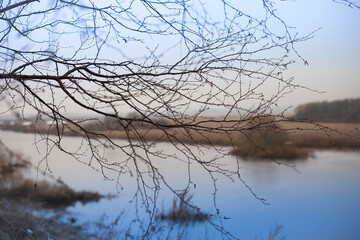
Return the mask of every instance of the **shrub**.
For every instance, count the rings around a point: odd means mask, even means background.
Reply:
[[[45,181],[43,181],[36,183],[32,180],[24,180],[22,181],[14,182],[10,187],[4,188],[0,190],[1,196],[4,197],[19,199],[26,199],[43,203],[48,207],[55,207],[71,205],[77,201],[84,203],[91,201],[97,201],[104,196],[97,193],[85,191],[77,192],[70,188],[64,185],[59,185],[51,184]]]
[[[173,205],[169,212],[160,214],[156,217],[158,220],[165,221],[169,221],[177,223],[186,224],[193,222],[201,222],[205,221],[209,219],[209,215],[205,213],[200,212],[200,210],[196,208],[191,205],[191,202],[193,195],[189,194],[188,191],[184,191],[178,195],[180,196],[176,198],[174,198],[173,203]]]
[[[288,134],[280,128],[276,121],[275,117],[266,116],[268,117],[262,117],[256,118],[251,121],[247,124],[246,129],[242,131],[236,142],[236,148],[232,153],[246,159],[250,158],[257,159],[262,159],[266,158],[275,159],[293,159],[306,158],[309,156],[309,152],[304,149],[299,149],[293,146],[291,141],[289,141]]]

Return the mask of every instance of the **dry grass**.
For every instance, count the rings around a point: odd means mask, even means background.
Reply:
[[[241,132],[233,132],[229,134],[210,132],[191,131],[183,132],[179,129],[175,129],[169,130],[165,133],[159,129],[131,131],[128,136],[125,131],[102,131],[101,133],[111,138],[126,139],[130,137],[131,139],[154,142],[173,142],[177,143],[214,145],[225,146],[234,146],[233,154],[249,159],[263,159],[267,158],[278,159],[305,159],[313,155],[311,149],[349,149],[353,150],[360,149],[360,124],[342,123],[314,123],[292,122],[280,122],[275,124],[275,128],[268,129],[260,133],[256,130],[245,130]],[[218,127],[213,123],[207,125],[214,128]]]
[[[360,149],[360,134],[359,130],[360,124],[328,123],[313,124],[309,123],[282,122],[276,125],[278,129],[270,131],[269,133],[249,133],[245,136],[240,136],[237,140],[236,148],[233,153],[242,157],[246,158],[265,159],[263,158],[278,159],[284,159],[288,160],[297,159],[305,159],[311,156],[314,149],[349,149],[353,150]]]
[[[170,221],[175,223],[186,224],[197,222],[202,222],[207,220],[210,218],[209,214],[203,213],[193,207],[191,207],[191,202],[193,195],[189,194],[188,191],[183,191],[179,196],[179,197],[174,198],[172,207],[167,213],[163,213],[159,214],[156,218],[157,220],[166,221]]]
[[[42,203],[47,207],[52,207],[67,206],[79,201],[85,203],[91,201],[97,201],[103,197],[103,196],[97,193],[85,191],[77,192],[63,184],[51,184],[46,181],[34,182],[33,180],[23,179],[22,175],[16,171],[20,168],[29,167],[29,165],[20,164],[16,163],[12,163],[9,159],[1,158],[0,161],[0,199],[5,198],[16,200],[25,200],[34,201]],[[12,152],[9,156],[14,155]]]
[[[232,152],[233,154],[241,157],[245,159],[267,159],[280,160],[278,159],[287,160],[304,159],[308,158],[312,155],[312,151],[311,151],[304,149],[300,149],[293,147],[289,146],[285,146],[269,148],[260,148],[256,146],[253,146],[248,148],[238,147]]]
[[[102,197],[100,194],[88,192],[76,192],[68,187],[63,185],[59,185],[51,184],[45,181],[37,182],[36,187],[34,180],[24,180],[17,170],[24,165],[12,164],[8,159],[0,159],[0,240],[28,240],[32,239],[41,240],[55,239],[60,240],[81,240],[90,239],[89,235],[84,233],[80,227],[58,221],[56,218],[46,218],[34,216],[34,205],[38,207],[55,207],[64,206],[72,204],[76,201],[84,202],[98,200]]]
[[[278,124],[280,129],[285,131],[288,135],[288,141],[291,141],[295,147],[299,147],[322,148],[327,147],[332,148],[340,145],[345,148],[360,148],[360,124],[334,123],[320,123],[321,127],[310,123],[282,122]],[[98,132],[111,138],[126,139],[129,137],[132,139],[140,139],[146,141],[153,141],[157,142],[168,141],[181,142],[191,144],[208,144],[224,146],[232,146],[233,143],[242,144],[245,139],[241,139],[241,134],[233,132],[230,134],[211,132],[203,132],[189,131],[185,133],[178,129],[167,130],[167,135],[161,129],[153,129],[151,130],[138,130],[135,134],[134,130],[127,135],[124,131],[106,131]],[[252,135],[251,130],[245,131],[243,132],[247,135]]]
[[[139,140],[151,142],[170,142],[190,144],[202,144],[209,145],[209,144],[222,146],[226,146],[231,145],[232,137],[233,135],[228,135],[220,133],[198,132],[191,130],[185,133],[180,130],[175,129],[169,130],[168,129],[166,133],[159,129],[154,129],[150,130],[138,130],[136,133],[132,131],[128,135],[123,131],[106,131],[100,132],[110,138],[124,139],[128,139],[128,137],[135,140]]]
[[[58,221],[56,217],[46,218],[37,217],[33,215],[34,207],[22,204],[12,201],[6,201],[2,200],[0,203],[0,240],[28,240],[32,239],[37,240],[46,240],[50,239],[63,240],[83,240],[90,239],[89,235],[85,233],[81,227]]]
[[[9,154],[2,154],[3,158],[0,158],[0,240],[46,240],[50,239],[65,240],[81,240],[90,239],[91,236],[87,234],[79,227],[59,221],[56,217],[50,218],[39,217],[34,215],[34,211],[45,206],[52,207],[66,206],[72,204],[76,201],[80,201],[84,203],[90,201],[96,201],[103,197],[99,193],[85,192],[76,192],[65,185],[53,184],[43,181],[35,183],[33,180],[24,180],[21,175],[17,170],[26,166],[25,165],[12,162],[11,159],[6,159],[4,156],[11,158],[14,154],[8,151]]]
[[[319,125],[315,125],[307,123],[287,123],[280,126],[288,132],[288,138],[290,142],[291,140],[293,146],[300,148],[335,149],[349,149],[353,150],[360,149],[360,124],[340,123],[320,123]]]
[[[92,201],[97,201],[103,197],[103,196],[97,193],[84,191],[77,192],[70,188],[64,185],[59,185],[51,184],[45,181],[38,182],[36,183],[32,180],[26,179],[28,180],[20,180],[14,181],[9,184],[3,184],[3,186],[0,190],[0,194],[1,198],[4,198],[16,200],[28,200],[34,202],[38,202],[44,204],[45,207],[58,207],[71,205],[78,201],[84,203]]]

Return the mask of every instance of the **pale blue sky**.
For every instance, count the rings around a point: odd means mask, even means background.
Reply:
[[[292,31],[297,32],[301,35],[305,35],[319,28],[321,28],[315,33],[314,38],[296,45],[297,51],[308,61],[309,65],[305,66],[301,59],[294,58],[298,61],[289,67],[287,77],[294,76],[297,83],[306,87],[323,92],[325,92],[321,94],[305,90],[299,89],[281,99],[278,105],[282,108],[290,106],[297,106],[304,103],[315,101],[334,100],[348,98],[360,98],[360,9],[353,9],[343,5],[335,3],[331,0],[302,0],[292,1],[276,1],[277,13],[289,26],[296,27]],[[260,0],[241,0],[244,12],[255,16],[264,12],[262,5]],[[120,41],[118,45],[118,51],[110,50],[111,58],[121,60],[128,59],[128,57],[119,53],[123,49],[127,50],[132,49],[136,49],[129,43]],[[145,53],[142,51],[128,51],[133,59],[137,53],[141,59]],[[218,9],[215,5],[207,12],[217,18]],[[62,43],[67,46],[72,43],[77,39],[71,39],[65,36]],[[158,44],[157,39],[151,38],[145,45]],[[167,45],[172,43],[171,36],[166,37]],[[207,6],[211,6],[212,2],[206,2]]]
[[[353,9],[333,2],[329,0],[303,0],[299,1],[283,3],[284,8],[279,8],[279,14],[291,25],[296,26],[298,31],[303,34],[321,27],[312,40],[299,44],[298,49],[304,58],[309,62],[309,66],[305,66],[300,60],[290,68],[289,74],[293,74],[297,82],[314,89],[326,92],[322,94],[319,94],[301,90],[297,91],[293,94],[288,96],[281,104],[289,104],[296,105],[302,103],[313,101],[334,100],[339,99],[360,97],[360,9]]]

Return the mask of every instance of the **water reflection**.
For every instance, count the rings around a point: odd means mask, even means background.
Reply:
[[[271,162],[240,161],[241,169],[241,176],[257,195],[265,198],[270,205],[266,206],[254,198],[244,185],[219,176],[216,182],[218,186],[216,207],[212,201],[214,189],[211,180],[204,170],[192,165],[192,181],[197,184],[190,190],[194,195],[192,200],[194,204],[209,214],[216,214],[216,208],[221,212],[223,226],[234,235],[242,239],[254,239],[254,236],[265,236],[269,231],[269,227],[278,223],[284,225],[282,232],[289,239],[359,239],[360,235],[360,165],[360,153],[352,152],[320,151],[315,153],[315,157],[305,161],[294,162],[297,171],[287,166]],[[121,215],[121,229],[127,229],[130,224],[134,230],[137,223],[134,219],[149,221],[149,216],[141,205],[136,210],[134,207],[140,199],[133,199],[137,186],[136,179],[127,175],[121,176],[120,182],[123,189],[118,192],[116,181],[105,181],[102,175],[85,165],[75,161],[61,152],[54,152],[49,160],[50,169],[66,183],[76,190],[86,190],[97,191],[103,194],[112,193],[118,194],[117,199],[103,199],[96,203],[84,204],[78,203],[67,210],[75,214],[78,222],[103,221],[105,225],[114,221]],[[2,140],[7,146],[16,151],[20,151],[35,163],[41,158],[33,145],[33,135],[19,133],[1,132]],[[157,159],[155,163],[159,169],[164,169],[164,175],[173,186],[178,189],[184,189],[183,179],[187,176],[186,165],[179,161],[168,161],[164,159]],[[210,240],[220,237],[217,232],[208,222],[204,224],[196,224],[185,233],[198,236],[203,239],[208,235]],[[158,209],[171,209],[173,193],[163,186],[158,198]],[[222,160],[230,168],[236,166],[236,160],[232,155]],[[110,158],[120,158],[122,154],[114,150],[106,152]],[[70,137],[66,142],[70,146],[79,139]],[[157,146],[162,149],[171,149],[166,143],[162,143]],[[219,219],[212,219],[219,224]],[[178,226],[176,231],[183,231]],[[32,176],[38,175],[34,170]],[[209,155],[216,154],[209,151]],[[166,226],[171,230],[171,225]]]

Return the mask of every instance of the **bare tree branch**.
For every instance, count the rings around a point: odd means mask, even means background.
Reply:
[[[8,11],[14,8],[18,8],[17,7],[25,5],[35,1],[38,1],[39,3],[39,0],[24,0],[26,1],[19,2],[11,5],[4,8],[0,9],[0,14]]]
[[[291,120],[282,112],[275,111],[279,100],[299,88],[308,89],[286,75],[287,68],[297,60],[306,61],[297,50],[296,45],[313,37],[315,31],[301,37],[278,16],[273,1],[259,1],[261,10],[256,17],[245,12],[241,2],[229,0],[203,1],[199,0],[189,1],[98,1],[66,0],[41,2],[35,7],[31,3],[37,0],[28,0],[13,4],[9,1],[0,10],[6,17],[0,16],[0,95],[8,107],[5,112],[14,111],[25,119],[28,112],[37,114],[34,130],[39,138],[37,144],[46,143],[47,150],[40,162],[51,172],[46,161],[55,147],[72,156],[76,160],[89,165],[107,178],[114,172],[121,190],[121,177],[125,175],[135,176],[138,185],[135,198],[150,212],[149,219],[153,220],[160,188],[165,187],[179,197],[179,190],[188,190],[196,187],[191,172],[194,166],[201,167],[207,174],[214,188],[214,208],[218,209],[216,201],[217,177],[224,177],[242,183],[254,197],[266,204],[265,200],[256,194],[241,176],[239,164],[231,168],[222,163],[222,158],[234,150],[236,139],[243,135],[251,141],[252,134],[270,124]],[[183,162],[188,172],[184,179],[185,189],[177,189],[170,183],[157,163],[158,158]],[[65,135],[79,136],[79,145],[75,150],[64,147]],[[124,159],[107,159],[100,149],[120,149]],[[160,141],[171,142],[172,152],[162,151],[153,147]],[[209,148],[215,149],[216,156],[202,157],[197,153],[203,153]],[[226,233],[222,225],[223,216],[218,212],[219,224],[213,223],[214,227]],[[359,8],[357,2],[332,0]],[[70,118],[68,112],[80,112],[84,117]],[[270,121],[252,124],[267,116]],[[144,229],[145,235],[150,230],[151,222]],[[214,113],[218,112],[222,117],[215,118]],[[116,141],[118,137],[127,141]],[[9,11],[21,6],[17,11]],[[88,154],[84,161],[84,151]]]

